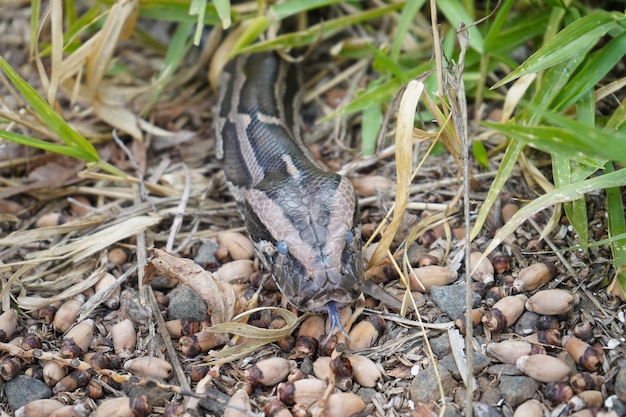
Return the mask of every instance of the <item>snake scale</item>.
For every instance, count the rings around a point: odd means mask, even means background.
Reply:
[[[283,62],[273,51],[236,57],[228,64],[222,73],[219,84],[219,97],[215,125],[217,158],[223,159],[223,169],[231,192],[235,198],[256,252],[289,302],[302,311],[328,310],[332,328],[329,335],[336,329],[343,330],[336,308],[354,301],[361,295],[363,287],[363,271],[358,204],[353,186],[345,177],[322,170],[301,139],[299,119],[301,88],[299,67]]]

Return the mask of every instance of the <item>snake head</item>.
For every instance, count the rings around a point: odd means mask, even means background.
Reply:
[[[294,175],[294,171],[270,174],[254,188],[249,191],[241,210],[244,214],[249,234],[255,244],[256,252],[271,273],[282,293],[297,308],[304,311],[326,310],[329,303],[339,306],[353,302],[361,295],[363,284],[363,267],[358,206],[354,189],[349,181],[339,175],[308,167],[308,169],[299,171],[300,175]]]

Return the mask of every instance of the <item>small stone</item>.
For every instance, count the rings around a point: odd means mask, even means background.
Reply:
[[[515,323],[514,328],[515,333],[522,336],[527,336],[531,334],[536,331],[535,325],[537,321],[541,316],[539,314],[529,311],[525,311]]]
[[[478,387],[480,394],[480,401],[491,405],[495,405],[499,402],[502,397],[501,392],[498,387],[494,385],[491,378],[486,376],[482,376],[477,378]]]
[[[429,367],[421,370],[413,380],[410,387],[410,395],[412,400],[416,403],[423,403],[427,404],[431,402],[435,402],[440,399],[439,382],[441,382],[445,396],[450,396],[457,386],[456,382],[445,368],[441,367],[438,368],[439,378],[436,374],[433,365]]]
[[[377,396],[378,392],[377,388],[372,388],[362,387],[357,390],[356,394],[367,403],[372,403],[372,400]]]
[[[499,410],[495,407],[483,402],[473,402],[473,415],[477,417],[501,417],[502,415]]]
[[[145,395],[149,399],[152,406],[164,407],[169,403],[174,395],[174,393],[158,387],[154,381],[158,381],[163,384],[167,384],[167,381],[159,378],[152,378],[155,380],[148,380],[145,385],[133,387],[129,392],[128,396],[131,398],[141,395]]]
[[[460,381],[462,377],[459,372],[456,362],[452,354],[446,356],[439,361],[439,365],[445,367],[451,374],[453,378]],[[473,367],[474,375],[479,375],[490,363],[490,359],[484,355],[474,352],[473,357]]]
[[[173,320],[187,318],[192,318],[202,322],[207,316],[207,306],[200,296],[190,287],[185,285],[180,285],[170,292],[170,301],[167,310],[169,320]]]
[[[434,356],[438,358],[442,358],[447,355],[451,354],[451,349],[448,334],[445,332],[440,335],[440,336],[430,339],[430,346],[433,352]]]
[[[220,263],[216,257],[216,252],[219,246],[217,242],[212,240],[209,240],[204,242],[199,248],[194,258],[194,262],[206,269],[211,271],[215,271],[219,267]]]
[[[466,290],[464,285],[449,285],[445,286],[433,286],[430,291],[434,302],[446,315],[453,319],[465,312],[465,304]],[[472,308],[477,307],[480,301],[480,297],[476,293],[472,292]]]
[[[23,375],[20,375],[5,383],[5,390],[8,406],[14,411],[34,400],[51,398],[52,392],[50,388],[43,381]]]
[[[524,376],[502,376],[500,379],[499,388],[505,402],[513,408],[527,400],[532,398],[539,386],[537,382],[532,378]]]

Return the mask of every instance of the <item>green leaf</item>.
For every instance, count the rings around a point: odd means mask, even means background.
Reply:
[[[344,29],[359,23],[387,15],[391,12],[399,9],[404,6],[404,2],[393,3],[393,4],[376,8],[330,20],[319,24],[314,25],[304,30],[285,34],[269,40],[259,42],[237,51],[234,51],[234,54],[259,52],[281,48],[304,46],[328,37]]]
[[[556,103],[553,107],[557,110],[565,109],[573,104],[583,95],[589,91],[592,91],[601,79],[612,70],[618,62],[622,61],[626,53],[626,31],[610,41],[600,50],[594,53],[591,59],[589,59],[581,69],[566,86],[556,99]]]
[[[44,150],[90,162],[94,162],[90,154],[81,149],[45,141],[29,137],[16,133],[3,130],[0,130],[0,138],[14,142],[19,144]]]
[[[501,228],[498,231],[484,253],[490,253],[525,222],[529,218],[541,211],[549,207],[577,199],[581,196],[597,190],[621,187],[626,186],[626,168],[621,170],[609,173],[589,179],[573,183],[567,186],[553,190],[534,200],[530,203],[523,207]]]
[[[526,74],[540,71],[555,65],[566,60],[584,48],[596,43],[598,39],[610,31],[620,27],[620,23],[624,18],[623,14],[616,12],[610,12],[598,10],[574,22],[558,33],[556,37],[542,47],[511,73],[494,85],[492,89],[497,88]]]
[[[376,141],[383,122],[383,114],[379,104],[375,104],[364,109],[363,113],[362,130],[362,152],[364,156],[373,156],[376,150]]]
[[[273,5],[270,8],[271,14],[279,20],[282,20],[288,17],[296,14],[342,2],[342,0],[292,0]]]
[[[396,29],[391,50],[391,60],[394,62],[398,62],[403,41],[418,11],[422,7],[426,0],[414,0],[406,3],[403,9],[398,23]]]
[[[67,124],[59,114],[27,83],[15,72],[4,58],[0,57],[0,68],[7,76],[35,111],[52,130],[69,146],[79,151],[84,157],[80,159],[90,162],[95,162],[99,160],[97,152],[93,145]]]
[[[484,145],[481,141],[475,140],[473,144],[472,152],[475,159],[483,168],[487,169],[489,168],[488,159],[488,154],[486,149]]]

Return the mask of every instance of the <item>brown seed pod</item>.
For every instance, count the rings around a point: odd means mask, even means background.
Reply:
[[[557,405],[568,402],[571,397],[573,397],[574,393],[572,389],[568,384],[561,382],[553,382],[546,384],[543,390],[544,397],[554,405]]]
[[[423,267],[436,265],[440,265],[440,262],[438,258],[429,253],[424,255],[420,258],[418,262],[417,267]]]
[[[36,222],[36,228],[52,227],[59,226],[65,224],[74,220],[73,217],[62,213],[48,213],[41,216]]]
[[[374,196],[378,193],[386,193],[395,188],[395,183],[385,176],[377,175],[367,175],[354,179],[352,182],[356,191],[359,196],[367,197]]]
[[[103,397],[105,393],[103,386],[96,380],[92,379],[85,388],[85,392],[89,398],[95,399],[99,399]]]
[[[47,417],[55,411],[65,406],[59,401],[51,399],[39,399],[37,400],[31,401],[26,405],[18,409],[15,413],[15,417]]]
[[[493,266],[496,273],[498,274],[502,274],[507,271],[511,270],[511,259],[508,255],[500,253],[493,256],[491,262]]]
[[[42,347],[42,341],[41,339],[38,335],[30,333],[26,335],[25,335],[21,342],[20,347],[25,350],[27,351],[35,349],[41,349]]]
[[[328,381],[330,373],[330,368],[331,356],[319,356],[313,364],[313,372],[315,376],[319,379],[324,381]]]
[[[123,397],[105,400],[98,406],[94,413],[94,417],[145,417],[149,415],[151,408],[148,399],[146,395],[140,395],[130,398]]]
[[[329,396],[324,408],[324,412],[323,415],[327,417],[338,417],[353,416],[359,414],[364,410],[366,405],[363,399],[359,396],[350,392],[346,392],[344,393],[336,393]],[[315,406],[311,409],[312,415],[317,415],[317,407]]]
[[[130,319],[126,319],[111,327],[111,337],[113,341],[114,349],[116,354],[123,358],[130,356],[135,351],[137,340],[136,332],[133,324]]]
[[[170,379],[172,375],[172,365],[167,361],[157,357],[144,356],[128,360],[124,364],[124,370],[131,372],[134,375],[141,377],[157,377],[166,380]]]
[[[185,335],[190,335],[198,332],[202,330],[201,324],[198,320],[191,318],[184,318],[180,319],[170,320],[165,323],[167,330],[171,337],[177,339]]]
[[[272,357],[260,361],[250,368],[244,371],[245,380],[253,386],[258,384],[269,387],[269,386],[273,386],[284,380],[287,376],[296,366],[295,361],[286,359],[281,357]]]
[[[287,406],[277,399],[272,399],[267,402],[263,409],[266,417],[293,417]]]
[[[223,417],[247,417],[251,414],[252,410],[249,397],[247,392],[242,389],[238,389],[234,394],[229,401],[224,411]]]
[[[584,322],[577,324],[574,328],[574,335],[580,339],[589,343],[593,341],[594,337],[593,327],[590,322],[586,321],[582,321]]]
[[[188,356],[196,356],[201,353],[204,353],[213,348],[223,343],[221,336],[214,333],[201,331],[190,336],[184,336],[179,339],[179,346],[182,353]]]
[[[473,250],[470,255],[470,266],[469,270],[472,274],[471,277],[476,281],[482,282],[487,285],[491,285],[494,281],[494,267],[490,260],[486,257],[483,257],[483,252]]]
[[[559,321],[556,317],[552,316],[542,316],[535,322],[535,326],[538,331],[547,330],[559,330]]]
[[[515,364],[518,359],[522,356],[531,354],[532,349],[532,345],[526,341],[509,339],[498,343],[494,342],[489,343],[486,348],[487,354],[500,362],[508,364]]]
[[[298,332],[298,337],[303,336],[307,336],[319,341],[325,333],[325,319],[320,315],[313,315],[308,318],[302,323]]]
[[[56,314],[58,308],[61,304],[59,302],[58,306],[52,305],[40,308],[37,312],[37,318],[44,321],[44,323],[48,324],[52,323]]]
[[[519,293],[533,291],[551,280],[555,275],[556,269],[554,265],[550,263],[538,263],[529,266],[521,270],[513,283],[513,290]]]
[[[85,404],[77,404],[75,405],[67,405],[58,409],[49,415],[49,417],[83,417],[89,413],[90,411]]]
[[[515,296],[508,296],[501,299],[488,311],[483,315],[482,322],[485,327],[491,331],[501,331],[511,325],[520,317],[524,310],[524,304],[528,298],[523,295],[517,295]]]
[[[56,383],[66,376],[67,372],[66,368],[54,361],[47,361],[44,365],[42,370],[44,381],[47,385],[52,386],[56,385]]]
[[[571,410],[576,411],[582,410],[584,408],[589,408],[600,407],[603,403],[603,396],[600,391],[592,390],[583,391],[572,397],[568,402],[568,406]]]
[[[56,394],[67,392],[72,392],[78,389],[85,388],[91,379],[91,377],[89,373],[83,370],[77,369],[72,372],[63,378],[54,386],[53,391]]]
[[[537,400],[533,399],[530,399],[519,405],[515,411],[513,417],[543,417],[547,410],[543,404]]]
[[[352,366],[352,373],[356,382],[364,387],[372,388],[375,387],[378,380],[382,379],[382,374],[379,367],[370,359],[362,355],[348,355],[347,358],[350,362]]]
[[[352,351],[356,351],[371,347],[385,330],[385,320],[379,315],[371,315],[354,326],[351,330],[348,338],[346,342],[348,349]]]
[[[314,338],[309,336],[303,335],[298,337],[295,341],[294,351],[293,358],[303,358],[311,356],[317,351],[319,344],[318,340]]]
[[[562,315],[571,311],[575,303],[575,297],[570,291],[559,289],[549,289],[547,290],[539,291],[529,298],[526,304],[526,309],[542,315]]]
[[[450,270],[444,267],[432,265],[434,266],[428,266],[417,268],[412,268],[409,276],[410,286],[412,290],[422,292],[429,293],[432,286],[443,286],[448,285],[454,281],[457,277],[457,273]]]
[[[546,346],[550,346],[554,347],[557,346],[561,346],[561,341],[560,332],[556,329],[552,329],[550,330],[542,330],[532,334],[524,338],[527,341],[534,344],[538,344]]]
[[[480,324],[485,312],[485,308],[480,307],[472,310],[471,313],[471,317],[473,328]],[[454,322],[457,328],[458,328],[462,335],[466,335],[466,325],[467,323],[465,314],[461,314],[456,318]]]
[[[250,277],[254,271],[254,262],[249,259],[241,259],[230,262],[223,265],[215,272],[214,276],[221,281],[231,283],[231,284],[248,282]]]
[[[352,378],[353,372],[352,366],[350,362],[346,357],[342,356],[338,356],[331,359],[329,366],[331,371],[334,376],[334,386],[339,389],[343,391],[349,391],[353,384]]]
[[[516,367],[529,376],[541,382],[561,382],[567,380],[570,369],[568,365],[556,358],[548,355],[537,354],[529,356],[528,355],[522,356],[516,361]]]
[[[485,301],[485,302],[488,306],[492,306],[499,301],[505,297],[506,297],[506,293],[502,287],[493,287],[489,289],[488,289],[484,297]]]
[[[79,323],[67,332],[63,340],[63,345],[61,349],[61,355],[65,357],[77,357],[76,353],[80,354],[85,352],[88,350],[93,338],[94,321],[90,318]],[[81,352],[76,352],[73,347],[73,345],[79,348]]]
[[[20,359],[16,357],[10,356],[3,356],[0,360],[0,375],[4,381],[8,381],[16,377],[20,372],[22,367],[22,363]]]
[[[103,303],[104,305],[113,310],[117,310],[120,305],[120,298],[121,290],[120,286],[115,286],[118,280],[112,274],[106,273],[96,284],[94,289],[96,293],[110,291],[110,295]],[[115,287],[111,289],[114,285]]]
[[[16,311],[11,309],[5,312],[0,315],[0,342],[5,342],[9,340],[13,335],[16,329],[17,325],[17,315]]]
[[[127,248],[115,247],[108,251],[107,256],[107,270],[111,271],[118,266],[125,264],[128,260],[130,252]]]
[[[255,253],[252,241],[246,236],[241,233],[235,232],[220,232],[217,237],[219,245],[225,248],[230,256],[232,260],[249,260],[253,258]]]
[[[55,315],[52,323],[54,328],[59,332],[64,333],[73,325],[76,323],[79,311],[85,301],[85,297],[82,294],[68,300],[59,307]]]
[[[574,336],[565,336],[562,343],[563,347],[567,351],[577,364],[581,366],[584,370],[593,371],[597,370],[603,361],[603,357],[601,353],[596,350],[588,344]]]
[[[307,406],[320,399],[324,394],[327,385],[325,382],[318,379],[304,379],[293,382],[281,383],[278,385],[277,396],[280,401],[287,405],[302,404]]]
[[[583,391],[592,390],[600,390],[604,382],[604,378],[595,373],[580,372],[571,376],[569,381],[570,385],[575,393],[579,393]]]
[[[519,205],[513,200],[509,199],[506,203],[502,205],[501,211],[502,219],[505,223],[507,223],[519,209]]]

